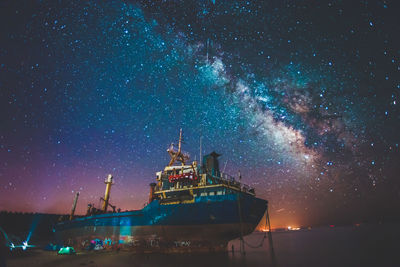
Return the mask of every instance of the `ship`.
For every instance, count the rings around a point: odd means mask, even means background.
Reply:
[[[89,204],[86,216],[73,216],[78,195],[75,199],[70,218],[57,223],[54,229],[58,243],[64,246],[72,246],[76,249],[126,249],[141,252],[174,252],[225,251],[230,240],[240,238],[253,232],[266,212],[268,204],[267,200],[256,197],[255,189],[242,183],[240,171],[236,178],[220,171],[218,158],[220,154],[213,152],[204,156],[199,164],[195,161],[189,163],[189,154],[182,150],[182,130],[180,130],[178,146],[172,144],[168,147],[167,151],[171,158],[168,164],[162,171],[156,172],[155,182],[150,183],[148,204],[139,210],[123,211],[110,204],[110,190],[114,182],[112,174],[108,176],[105,182],[106,190],[102,208],[95,208],[93,204]],[[113,211],[108,211],[109,206]]]

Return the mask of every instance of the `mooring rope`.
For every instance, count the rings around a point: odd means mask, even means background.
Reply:
[[[264,242],[267,237],[266,232],[258,245],[253,245],[247,242],[243,239],[243,242],[249,247],[255,249],[255,248],[259,248],[263,246]]]
[[[258,245],[253,245],[247,242],[243,239],[243,242],[249,247],[254,249],[255,248],[259,248],[263,246],[264,242],[267,237],[267,231],[265,231],[263,237]],[[265,214],[265,227],[269,226],[269,231],[271,231],[271,228],[269,224],[268,217],[269,217],[268,214],[268,206]]]

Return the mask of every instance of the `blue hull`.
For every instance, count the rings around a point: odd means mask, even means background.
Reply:
[[[78,218],[74,220],[60,223],[56,226],[56,233],[60,241],[67,245],[72,245],[79,248],[86,248],[88,244],[93,246],[93,242],[102,247],[119,247],[135,249],[153,249],[167,250],[182,248],[189,250],[195,250],[206,247],[219,250],[225,248],[227,243],[231,240],[251,233],[259,223],[267,208],[267,201],[245,193],[196,197],[193,203],[177,204],[160,204],[159,200],[155,200],[140,210],[126,212],[102,214],[88,217]],[[240,201],[237,200],[240,195]]]

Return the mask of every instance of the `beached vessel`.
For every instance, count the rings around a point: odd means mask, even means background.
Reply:
[[[218,159],[220,155],[214,152],[203,157],[203,161],[199,164],[195,161],[188,165],[189,155],[181,150],[182,136],[181,130],[177,149],[172,143],[167,150],[171,157],[169,164],[163,170],[156,173],[156,182],[150,184],[150,194],[148,203],[143,209],[121,212],[109,203],[110,188],[114,181],[110,174],[106,181],[107,187],[102,209],[97,209],[90,205],[86,216],[72,218],[57,224],[55,230],[58,241],[64,245],[69,245],[79,249],[125,248],[140,251],[156,252],[193,251],[221,251],[225,250],[229,241],[246,235],[254,231],[267,209],[267,201],[256,197],[254,189],[239,182],[241,177],[236,178],[220,172]],[[109,206],[113,208],[113,212],[106,212]]]

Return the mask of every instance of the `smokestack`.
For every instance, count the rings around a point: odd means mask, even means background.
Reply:
[[[154,199],[154,194],[156,183],[150,183],[150,190],[149,199],[149,203],[151,203]]]
[[[78,198],[79,196],[79,192],[76,192],[76,194],[74,198],[73,204],[71,210],[70,218],[68,219],[72,220],[73,219],[76,207]]]
[[[107,211],[108,204],[109,202],[111,186],[115,183],[113,181],[113,177],[110,173],[107,177],[107,179],[105,181],[106,187],[104,201],[102,210],[105,212]]]

